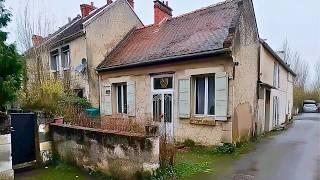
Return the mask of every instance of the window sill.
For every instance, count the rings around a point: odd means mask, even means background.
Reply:
[[[195,125],[203,125],[214,126],[216,125],[215,118],[213,117],[194,117],[190,119],[189,123]]]

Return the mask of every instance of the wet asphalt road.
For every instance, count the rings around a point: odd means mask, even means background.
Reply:
[[[234,180],[239,179],[252,180],[250,179],[259,180],[320,180],[320,114],[301,114],[294,119],[296,119],[293,124],[289,129],[273,138],[264,140],[263,142],[258,145],[256,150],[244,156],[233,165],[231,172],[218,178],[219,179],[230,179]]]

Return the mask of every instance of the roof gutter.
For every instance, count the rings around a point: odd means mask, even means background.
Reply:
[[[204,51],[195,53],[181,55],[168,57],[156,59],[151,61],[141,62],[134,63],[126,65],[121,65],[109,67],[96,68],[96,71],[101,72],[107,71],[110,70],[116,70],[134,67],[137,67],[151,65],[155,65],[163,63],[167,63],[174,60],[176,61],[180,61],[188,59],[198,58],[209,57],[215,55],[229,54],[231,57],[231,52],[232,52],[230,48],[224,48],[220,49],[208,51]]]

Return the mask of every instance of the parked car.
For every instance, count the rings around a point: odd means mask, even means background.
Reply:
[[[304,104],[303,107],[303,112],[308,113],[314,113],[318,112],[318,108],[316,104]]]
[[[318,112],[320,112],[320,103],[317,103]]]

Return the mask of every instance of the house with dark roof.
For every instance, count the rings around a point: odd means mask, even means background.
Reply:
[[[256,131],[258,112],[259,51],[260,45],[258,30],[252,0],[229,0],[185,14],[172,18],[172,10],[167,2],[154,0],[154,24],[137,28],[129,32],[126,36],[102,61],[97,67],[100,85],[100,107],[102,116],[110,117],[115,116],[121,116],[136,120],[159,125],[161,134],[169,139],[181,142],[188,139],[206,145],[218,144],[222,142],[235,142],[250,138]]]
[[[134,0],[118,0],[114,2],[112,0],[108,0],[105,5],[99,8],[95,7],[93,3],[89,4],[80,4],[81,15],[76,16],[74,19],[69,18],[68,23],[60,28],[49,36],[44,38],[35,34],[32,38],[33,47],[26,52],[28,72],[28,86],[33,86],[36,82],[40,80],[35,72],[34,67],[42,67],[40,69],[52,79],[56,79],[61,80],[73,90],[78,96],[88,98],[95,107],[99,107],[99,93],[98,78],[95,69],[104,57],[110,53],[117,45],[132,29],[142,27],[142,23],[134,11]]]

